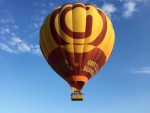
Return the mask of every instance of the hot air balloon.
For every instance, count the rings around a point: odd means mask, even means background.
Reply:
[[[61,7],[57,7],[52,13],[47,16],[41,28],[40,33],[40,47],[43,54],[46,60],[53,70],[67,82],[70,86],[74,93],[71,94],[72,100],[83,100],[84,95],[80,92],[83,87],[88,81],[90,79],[98,72],[107,61],[112,51],[114,44],[115,36],[113,27],[111,22],[109,18],[101,9],[94,6],[90,4],[76,3],[72,4],[66,4]]]

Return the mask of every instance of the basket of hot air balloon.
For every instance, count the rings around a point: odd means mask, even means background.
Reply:
[[[80,100],[78,101],[83,100],[84,97],[84,93],[83,95],[80,91],[73,91],[75,92],[71,94],[71,97],[72,101],[75,101]]]
[[[48,63],[55,72],[59,75],[69,84],[71,88],[74,92],[71,95],[72,100],[83,100],[84,95],[80,92],[83,87],[88,81],[90,79],[98,72],[107,61],[112,51],[114,44],[115,36],[113,27],[111,22],[109,18],[105,14],[102,10],[90,4],[75,3],[73,4],[66,4],[61,7],[57,7],[52,13],[47,16],[41,28],[40,33],[40,47],[43,54]]]

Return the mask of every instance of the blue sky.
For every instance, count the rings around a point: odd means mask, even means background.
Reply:
[[[150,40],[149,33],[150,35],[150,14],[149,16],[150,8],[150,0],[94,0],[60,0],[62,1],[54,0],[6,0],[0,0],[0,113],[78,113],[150,113]],[[72,102],[70,99],[70,93],[72,92],[67,83],[63,80],[49,67],[41,53],[39,47],[39,29],[46,15],[50,13],[55,7],[60,6],[67,2],[72,3],[77,1],[93,4],[103,9],[111,19],[115,30],[116,37],[114,50],[110,58],[107,63],[96,76],[91,79],[84,87],[82,91],[85,95],[84,101],[80,102]]]

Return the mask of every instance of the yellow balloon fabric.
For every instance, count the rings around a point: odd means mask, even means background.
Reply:
[[[83,87],[86,82],[96,74],[107,61],[112,51],[114,45],[115,35],[113,27],[110,19],[106,16],[102,10],[90,4],[74,3],[76,4],[66,4],[61,7],[56,8],[52,13],[47,16],[41,28],[40,35],[40,44],[41,50],[45,58],[54,71],[59,74],[62,78],[68,82],[73,91],[80,91]]]

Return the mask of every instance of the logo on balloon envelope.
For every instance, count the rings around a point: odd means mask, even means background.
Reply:
[[[102,41],[103,40],[106,33],[107,27],[107,23],[105,15],[100,9],[96,9],[96,8],[90,5],[75,4],[75,5],[72,6],[72,5],[65,6],[57,9],[52,13],[50,21],[50,28],[53,38],[57,44],[62,45],[72,44],[79,45],[89,45],[98,46]],[[78,11],[79,10],[81,11]]]

